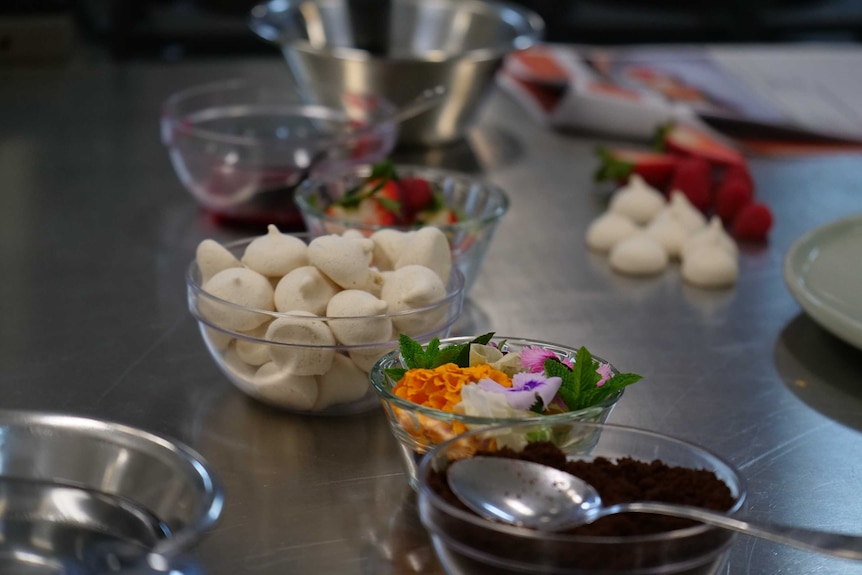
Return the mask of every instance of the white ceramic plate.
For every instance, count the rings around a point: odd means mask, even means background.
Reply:
[[[803,309],[817,322],[826,329],[847,342],[862,349],[862,214],[837,221],[811,231],[794,242],[786,255],[784,263],[784,279],[790,291]]]

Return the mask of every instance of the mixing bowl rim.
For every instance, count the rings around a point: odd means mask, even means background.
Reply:
[[[450,224],[432,224],[444,232],[480,228],[501,220],[509,210],[511,203],[508,195],[504,189],[484,178],[455,170],[411,164],[394,164],[395,171],[402,177],[402,172],[419,177],[426,177],[435,181],[446,178],[465,179],[484,188],[499,198],[499,204],[491,213],[458,221]],[[309,201],[309,197],[319,188],[348,176],[360,176],[370,170],[370,165],[364,164],[345,171],[330,175],[314,175],[300,184],[294,192],[294,201],[302,214],[308,214],[322,221],[348,228],[376,231],[387,229],[406,231],[417,230],[420,226],[371,224],[356,222],[329,215]],[[432,176],[423,176],[423,174],[432,174]]]
[[[399,408],[412,413],[417,413],[440,420],[461,422],[462,423],[488,426],[509,425],[519,423],[546,423],[555,424],[560,422],[571,421],[573,417],[594,412],[600,412],[613,406],[622,398],[625,388],[621,389],[598,404],[579,410],[550,415],[537,415],[529,417],[519,417],[503,418],[476,416],[447,412],[413,402],[396,395],[386,383],[390,379],[383,371],[383,364],[400,354],[400,348],[387,353],[376,362],[369,373],[370,383],[382,401],[395,404]],[[491,341],[505,341],[522,345],[533,345],[550,349],[564,349],[574,352],[578,349],[556,343],[528,338],[495,335]],[[472,340],[475,336],[458,336],[440,339],[441,347],[451,344],[465,343]],[[611,363],[593,354],[593,358],[610,366],[613,375],[620,373]]]
[[[189,114],[181,114],[177,107],[188,98],[206,94],[251,88],[281,90],[275,84],[264,82],[259,83],[243,78],[231,78],[209,82],[188,87],[170,94],[162,104],[161,120],[163,125],[163,143],[170,148],[175,132],[180,132],[183,137],[194,137],[206,141],[252,148],[273,146],[287,148],[308,147],[327,148],[342,142],[348,142],[393,129],[397,126],[393,118],[397,110],[396,106],[383,96],[375,95],[382,118],[391,118],[371,122],[342,134],[324,135],[317,134],[286,139],[231,135],[212,130],[184,124],[183,120]],[[297,116],[323,118],[323,113],[342,110],[336,107],[319,104],[309,104],[298,101],[279,104],[270,104],[266,106],[276,108]],[[253,102],[243,104],[232,104],[231,107],[244,106],[259,108],[261,104]],[[200,112],[211,108],[196,108],[194,112]]]
[[[154,545],[148,554],[169,556],[188,549],[216,524],[222,512],[224,503],[224,490],[221,482],[205,459],[196,451],[184,443],[163,435],[114,421],[83,416],[43,411],[5,409],[0,409],[0,428],[15,426],[33,429],[59,429],[93,437],[101,437],[109,443],[119,445],[117,438],[121,436],[143,445],[152,445],[176,457],[178,461],[194,470],[195,475],[203,484],[205,489],[200,511],[193,520]],[[0,478],[5,474],[0,471]]]
[[[306,40],[283,41],[279,39],[280,32],[274,31],[274,27],[263,22],[269,13],[286,13],[301,4],[308,2],[313,3],[317,0],[268,0],[252,7],[249,25],[253,32],[265,40],[279,45],[283,48],[289,47],[313,55],[333,56],[340,59],[364,62],[413,63],[437,64],[465,60],[477,62],[484,61],[492,61],[500,58],[513,49],[526,49],[538,43],[544,34],[545,24],[540,15],[527,7],[505,0],[432,0],[438,4],[446,4],[460,7],[469,6],[475,11],[491,12],[498,16],[505,12],[517,14],[520,20],[516,25],[503,18],[498,18],[509,25],[516,35],[507,46],[483,47],[452,54],[437,50],[425,55],[417,55],[410,57],[381,57],[362,49],[349,47],[317,48]],[[426,0],[399,0],[408,3],[417,4]],[[276,9],[272,10],[274,4]]]
[[[432,460],[451,445],[466,438],[536,423],[534,419],[525,419],[512,423],[505,423],[466,432],[435,446],[422,457],[418,472],[418,495],[420,499],[425,499],[434,507],[447,514],[481,529],[538,541],[560,543],[615,544],[633,544],[658,542],[699,535],[709,530],[718,530],[719,528],[703,524],[656,534],[629,536],[590,536],[561,533],[542,532],[528,528],[489,521],[476,515],[453,506],[431,489],[425,480],[429,473]],[[730,472],[739,488],[733,507],[725,513],[731,515],[742,509],[747,497],[747,483],[740,469],[721,456],[707,448],[690,441],[647,429],[626,425],[590,422],[579,420],[571,420],[567,422],[560,422],[599,430],[608,429],[645,436],[681,446],[710,460],[716,461]]]
[[[401,311],[382,314],[355,316],[309,316],[294,312],[282,312],[261,309],[240,305],[218,297],[204,290],[202,283],[197,278],[199,270],[196,256],[190,263],[186,272],[186,281],[189,291],[198,298],[202,297],[219,305],[240,311],[256,313],[268,316],[274,319],[283,318],[295,318],[312,319],[329,322],[350,321],[389,318],[395,319],[414,316],[419,314],[437,309],[442,309],[463,298],[465,278],[462,272],[456,266],[452,266],[449,280],[446,284],[446,295],[442,298],[424,306]],[[192,312],[197,319],[222,332],[236,335],[252,341],[257,341],[275,344],[282,343],[258,338],[213,325],[198,314],[193,307]],[[230,251],[246,245],[262,236],[256,236],[232,241],[221,245]],[[288,234],[301,238],[310,234],[304,233]],[[367,345],[344,347],[369,347]],[[317,347],[303,345],[299,347]],[[320,346],[329,348],[335,346]]]

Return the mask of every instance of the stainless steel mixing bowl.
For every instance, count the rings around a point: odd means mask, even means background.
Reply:
[[[181,558],[217,520],[222,508],[223,495],[220,485],[203,460],[189,448],[168,439],[120,424],[73,416],[0,410],[0,573],[78,573],[125,572],[146,573],[169,569],[174,558]]]
[[[298,84],[309,102],[316,102],[320,94],[346,92],[380,95],[397,105],[402,105],[425,89],[440,85],[449,89],[446,96],[435,108],[403,123],[399,135],[399,143],[430,145],[446,143],[459,139],[473,120],[503,58],[510,51],[529,47],[541,38],[545,24],[537,14],[517,5],[487,0],[271,0],[252,9],[250,25],[259,36],[279,45]]]

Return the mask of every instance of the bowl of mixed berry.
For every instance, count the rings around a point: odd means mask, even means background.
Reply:
[[[311,237],[349,231],[374,238],[379,245],[402,245],[402,234],[413,234],[422,227],[433,226],[443,231],[449,243],[453,263],[465,276],[465,293],[473,285],[498,225],[508,210],[509,202],[507,194],[497,186],[469,174],[429,167],[397,165],[388,160],[371,165],[365,165],[349,171],[312,178],[297,189],[295,199]],[[409,264],[414,254],[394,252],[388,256],[392,270]]]

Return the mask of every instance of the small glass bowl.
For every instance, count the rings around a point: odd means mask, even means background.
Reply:
[[[370,316],[346,317],[314,317],[250,308],[226,301],[204,291],[197,261],[193,260],[188,269],[186,278],[189,310],[199,323],[200,332],[209,351],[219,368],[234,385],[250,396],[289,412],[325,415],[344,415],[365,412],[380,404],[369,384],[368,373],[380,357],[398,347],[398,333],[405,333],[418,340],[446,337],[461,313],[463,306],[463,276],[453,268],[444,298],[427,306],[400,312]],[[282,317],[324,323],[335,333],[338,324],[349,325],[354,322],[393,322],[392,338],[381,342],[359,345],[331,345],[291,344],[267,339],[265,333],[267,324]],[[332,365],[320,373],[292,375],[275,367],[286,357],[314,358],[318,365]],[[217,318],[242,313],[246,325],[257,324],[257,328],[240,332],[226,326]],[[224,246],[239,260],[252,238],[229,243]],[[306,234],[294,234],[305,240]]]
[[[397,137],[397,124],[391,119],[395,108],[385,99],[329,91],[326,100],[313,105],[304,104],[298,91],[288,86],[258,84],[243,80],[231,80],[193,87],[171,95],[162,106],[161,135],[176,173],[184,186],[204,208],[226,219],[270,223],[295,229],[302,228],[302,219],[294,203],[292,189],[308,171],[312,173],[345,170],[358,165],[381,160],[391,152]]]
[[[426,179],[436,185],[442,193],[446,207],[455,210],[463,219],[457,223],[435,226],[442,230],[449,240],[454,266],[460,269],[465,278],[465,293],[468,293],[474,283],[498,225],[509,208],[509,198],[502,189],[483,180],[467,174],[435,168],[414,166],[397,165],[395,169],[400,177],[414,177]],[[332,173],[313,178],[303,184],[296,190],[295,199],[308,231],[313,237],[355,229],[368,236],[381,229],[390,228],[406,231],[414,228],[407,226],[389,226],[366,224],[328,215],[324,212],[329,206],[365,180],[370,173],[371,165],[365,165],[343,173]]]
[[[445,469],[450,462],[470,455],[470,447],[479,443],[492,450],[500,437],[537,435],[548,429],[548,424],[524,421],[470,432],[438,446],[425,457],[419,469],[418,503],[421,521],[430,534],[437,555],[446,572],[453,575],[476,575],[490,573],[505,575],[547,574],[572,575],[598,574],[605,575],[715,575],[725,562],[728,549],[734,536],[731,532],[701,524],[660,534],[629,536],[588,536],[560,533],[542,533],[530,529],[489,521],[451,505],[428,484],[431,473]],[[658,460],[668,465],[711,471],[728,486],[735,503],[728,515],[742,509],[746,494],[745,482],[737,469],[712,453],[691,443],[648,431],[627,427],[578,421],[554,423],[553,440],[570,459],[590,459],[604,457],[613,460],[625,457],[647,462]]]
[[[469,416],[435,409],[412,402],[396,395],[391,389],[397,384],[384,371],[390,368],[405,367],[400,351],[395,349],[381,358],[370,371],[371,384],[379,397],[387,414],[392,432],[398,441],[407,480],[415,490],[418,486],[418,468],[421,458],[435,447],[467,431],[492,426],[522,422],[539,423],[553,431],[557,425],[579,420],[603,423],[623,394],[621,390],[598,405],[581,410],[549,415],[521,418],[500,418]],[[578,349],[541,341],[500,336],[496,336],[491,341],[505,350],[517,352],[528,346],[536,346],[554,351],[561,359],[574,359]],[[475,338],[471,336],[450,338],[441,340],[441,347],[468,342]],[[479,443],[469,448],[468,453],[484,447]],[[618,371],[611,366],[611,374],[616,375]],[[594,356],[595,360],[606,362]]]

